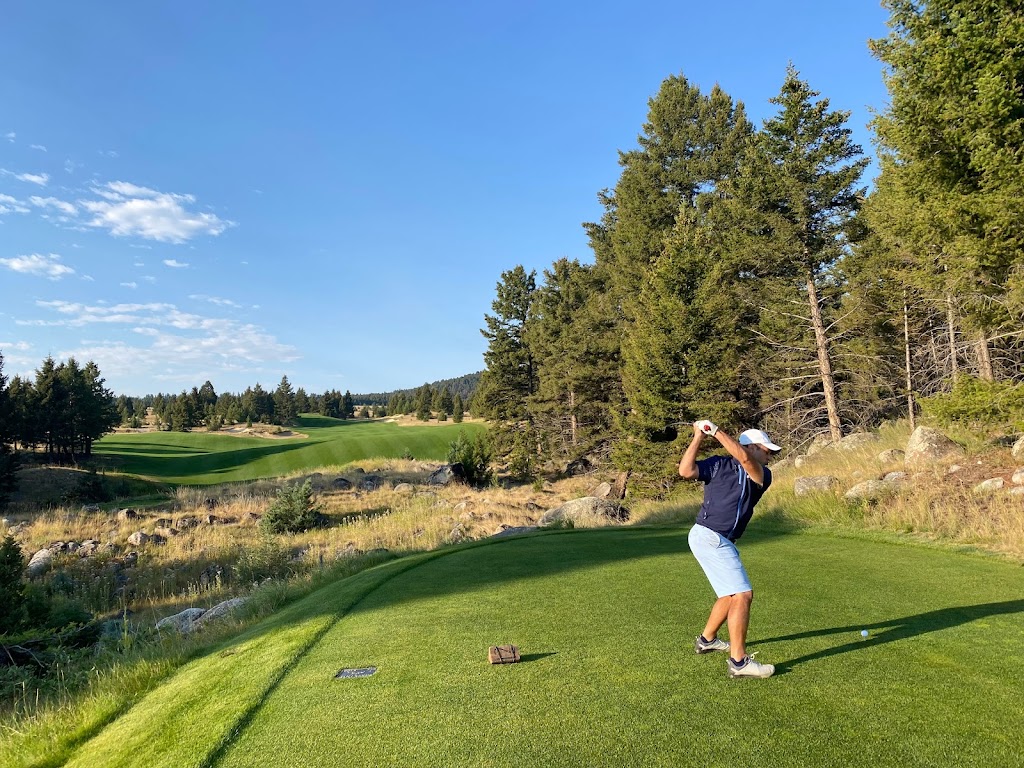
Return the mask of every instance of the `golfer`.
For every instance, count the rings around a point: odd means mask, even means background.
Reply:
[[[688,480],[701,480],[704,484],[704,500],[688,538],[690,548],[718,596],[703,631],[694,641],[697,654],[729,650],[727,669],[730,677],[769,678],[775,670],[773,665],[760,663],[747,655],[745,643],[753,594],[752,587],[735,545],[752,517],[754,507],[771,484],[771,473],[766,465],[772,453],[782,450],[762,430],[754,429],[745,430],[737,441],[708,420],[694,422],[694,436],[679,464],[679,475]],[[696,457],[705,436],[714,437],[728,452],[730,456],[714,456],[698,461]],[[725,622],[728,626],[729,644],[717,638],[718,631]]]

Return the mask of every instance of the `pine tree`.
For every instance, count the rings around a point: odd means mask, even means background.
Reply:
[[[462,398],[460,394],[456,393],[453,400],[453,422],[458,423],[462,423],[464,418],[464,406]]]
[[[296,399],[286,374],[282,378],[273,396],[275,415],[279,424],[287,424],[296,417]]]

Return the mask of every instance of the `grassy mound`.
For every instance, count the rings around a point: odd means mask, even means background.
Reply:
[[[187,665],[74,752],[68,766],[435,765],[625,766],[727,764],[1009,765],[1019,760],[1024,671],[1013,662],[1024,640],[1024,573],[1012,564],[951,552],[770,525],[766,521],[744,538],[743,552],[757,591],[749,644],[762,660],[777,664],[777,677],[766,681],[729,681],[723,655],[695,656],[692,641],[714,597],[686,546],[686,529],[610,529],[559,532],[486,542],[393,561],[323,589]],[[505,667],[486,664],[486,647],[507,642],[519,644],[525,662]],[[371,678],[336,680],[340,668],[377,666]]]
[[[286,475],[320,467],[338,465],[369,458],[396,458],[404,456],[427,460],[443,461],[452,442],[456,440],[460,430],[472,435],[483,427],[478,424],[460,424],[425,426],[404,426],[384,421],[342,420],[307,415],[299,417],[295,430],[306,436],[272,439],[211,433],[183,433],[173,432],[121,433],[105,437],[94,445],[94,453],[113,470],[169,483],[193,485],[210,485]]]

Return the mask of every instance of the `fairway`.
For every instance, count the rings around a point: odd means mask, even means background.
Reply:
[[[67,765],[80,766],[511,766],[869,765],[873,766],[1020,765],[1024,672],[1017,659],[1024,644],[1024,572],[1018,566],[980,557],[816,532],[762,528],[747,535],[743,549],[756,591],[749,646],[779,670],[770,680],[729,680],[723,654],[694,655],[692,644],[714,597],[686,546],[686,529],[613,529],[556,532],[482,543],[394,561],[319,591],[187,666],[78,750]],[[518,643],[524,662],[503,667],[486,663],[488,645]],[[365,678],[335,680],[340,669],[370,666],[379,671]]]
[[[471,436],[485,428],[479,424],[450,424],[425,426],[402,426],[385,421],[341,420],[311,415],[299,416],[294,429],[308,436],[272,439],[209,433],[153,432],[143,433],[119,433],[105,437],[94,445],[94,454],[103,459],[108,467],[117,471],[173,484],[208,485],[281,476],[314,468],[341,465],[365,459],[410,456],[422,460],[444,461],[450,444],[457,439],[460,430]]]

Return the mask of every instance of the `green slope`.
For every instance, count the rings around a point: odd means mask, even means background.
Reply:
[[[428,426],[400,426],[382,421],[340,420],[308,415],[300,417],[295,429],[308,437],[274,439],[232,436],[214,433],[190,433],[162,432],[110,435],[95,443],[94,453],[105,460],[110,467],[122,472],[171,483],[205,485],[280,476],[313,468],[338,465],[369,458],[396,458],[408,453],[418,459],[443,461],[451,444],[461,430],[471,435],[484,428],[477,423]]]
[[[616,529],[562,532],[493,542],[387,564],[317,593],[181,672],[81,748],[69,765],[82,766],[437,766],[874,765],[1019,765],[1024,674],[1016,660],[1024,643],[1024,572],[1018,567],[978,557],[813,532],[750,531],[743,549],[756,589],[750,646],[780,671],[767,681],[729,681],[723,655],[695,656],[691,644],[714,597],[686,548],[685,530]],[[517,642],[525,656],[522,664],[493,667],[485,662],[489,644]],[[372,678],[335,680],[339,668],[378,666]]]

